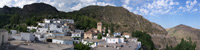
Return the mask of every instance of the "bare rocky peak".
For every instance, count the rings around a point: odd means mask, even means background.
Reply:
[[[197,44],[197,48],[196,46],[197,50],[199,50],[200,48],[200,30],[195,28],[193,28],[189,26],[183,24],[179,24],[181,25],[178,25],[174,27],[169,29],[168,32],[168,36],[174,37],[178,40],[176,40],[179,44],[182,38],[184,38],[186,40],[188,40],[188,38],[192,38],[190,39],[194,42],[198,42],[195,44]]]
[[[176,43],[175,41],[174,43],[174,39],[166,38],[167,32],[163,27],[155,23],[151,22],[143,17],[142,15],[135,14],[122,7],[106,6],[88,6],[86,7],[85,7],[76,12],[80,13],[93,18],[99,21],[101,21],[109,24],[113,23],[115,28],[114,27],[115,32],[124,32],[124,31],[132,33],[132,32],[137,30],[146,32],[152,36],[152,41],[153,41],[156,48],[160,49],[164,49],[164,48],[167,44],[170,45]]]
[[[58,10],[54,7],[48,4],[42,3],[32,3],[34,4],[25,5],[23,8],[24,11],[35,12],[48,11],[48,12],[53,11],[54,12],[58,12]]]

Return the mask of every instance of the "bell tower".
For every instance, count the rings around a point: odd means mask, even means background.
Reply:
[[[102,32],[102,22],[98,22],[97,25],[97,29],[101,34]]]

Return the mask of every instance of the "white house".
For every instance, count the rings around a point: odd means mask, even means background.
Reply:
[[[106,38],[106,42],[109,43],[124,43],[124,38]]]
[[[73,32],[84,33],[84,30],[76,30]]]
[[[121,36],[121,33],[117,32],[119,33],[116,33],[112,34],[116,37],[117,36]]]
[[[35,37],[33,33],[23,33],[22,31],[21,36],[21,40],[30,41],[34,41],[35,39]]]
[[[71,23],[74,24],[74,20],[72,19],[44,19],[44,23],[38,23],[39,27],[39,29],[38,27],[36,32],[39,33],[63,33],[68,34],[66,33],[72,31],[70,30],[68,25],[64,25],[67,23]]]
[[[8,31],[6,30],[0,29],[0,47],[4,42],[5,44],[8,40],[9,35],[8,37]]]
[[[11,34],[16,34],[17,32],[17,30],[10,30],[11,32]]]
[[[35,37],[33,33],[26,33],[22,32],[19,34],[13,34],[10,36],[16,40],[31,41],[34,41],[35,39]]]
[[[126,38],[130,38],[131,36],[131,34],[129,33],[125,33],[127,32],[123,33],[123,36]]]
[[[50,28],[50,33],[52,32],[56,32],[54,33],[59,32],[64,32],[64,30],[61,25],[55,24],[50,24],[49,30]]]
[[[27,26],[27,29],[32,30],[33,29],[37,29],[37,27],[31,26]]]
[[[140,43],[142,42],[137,42],[137,46],[136,50],[139,50],[140,49],[142,44]]]
[[[68,23],[74,24],[74,20],[72,19],[65,19],[67,20],[67,24]]]
[[[41,41],[45,41],[47,38],[48,37],[53,36],[49,34],[51,33],[46,33],[42,34],[38,33],[34,33],[34,34],[37,39],[37,40]]]
[[[60,36],[65,36],[65,34],[63,33],[49,33],[49,35],[53,37]]]
[[[73,40],[80,40],[82,36],[80,35],[83,33],[77,32],[73,32],[71,36]]]
[[[45,23],[39,23],[38,21],[38,25],[41,26],[45,26],[47,24]]]
[[[48,19],[44,19],[44,23],[50,23],[50,20]]]
[[[74,20],[72,19],[44,19],[44,23],[62,23],[60,24],[69,23],[74,24]]]
[[[72,41],[71,37],[67,36],[58,36],[56,37],[55,37],[52,39],[52,43],[62,44],[73,45],[73,39]]]
[[[16,40],[21,40],[22,39],[20,34],[12,34],[11,37],[12,38]]]
[[[139,50],[140,47],[141,49],[141,45],[142,45],[140,41],[136,41],[139,39],[137,38],[130,38],[126,40],[130,41],[128,42],[132,42],[137,43],[137,48],[136,46],[135,50]]]
[[[93,39],[82,39],[81,43],[82,42],[84,44],[89,45],[90,43],[90,47],[94,48],[94,47],[98,46],[102,41],[103,43],[103,40]]]
[[[48,33],[48,28],[39,28],[35,31],[38,33],[43,33],[41,34],[45,33]]]

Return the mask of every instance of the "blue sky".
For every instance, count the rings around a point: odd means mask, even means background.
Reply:
[[[200,0],[0,0],[0,7],[3,7],[5,5],[23,8],[23,5],[27,4],[43,2],[51,5],[57,8],[58,10],[68,12],[81,9],[82,8],[91,5],[95,5],[104,6],[108,5],[115,6],[121,6],[127,9],[131,12],[144,16],[144,17],[152,22],[154,22],[160,25],[165,28],[170,28],[180,24],[184,24],[192,27],[200,29]]]

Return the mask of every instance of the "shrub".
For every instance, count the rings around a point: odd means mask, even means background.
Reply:
[[[155,49],[154,45],[151,39],[151,36],[145,32],[137,31],[136,31],[132,33],[132,37],[136,37],[140,39],[137,40],[141,41],[142,45],[142,48],[145,50],[151,50]]]

